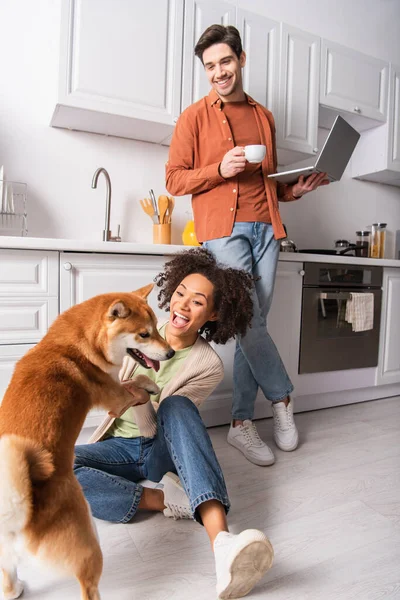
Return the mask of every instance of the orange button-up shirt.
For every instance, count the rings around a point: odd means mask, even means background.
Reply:
[[[238,177],[224,179],[219,173],[219,166],[225,154],[235,146],[231,129],[223,109],[223,104],[215,90],[211,90],[209,95],[188,107],[179,118],[172,138],[166,170],[166,186],[169,193],[175,196],[192,194],[192,204],[197,238],[201,242],[213,239],[230,236],[236,219],[238,192]],[[268,174],[277,172],[277,161],[274,119],[271,112],[248,96],[246,96],[248,103],[253,106],[262,144],[267,148],[266,156],[262,163],[262,170],[268,206],[275,238],[280,239],[286,236],[279,213],[278,196],[281,201],[294,201],[292,186],[280,184],[268,178]]]

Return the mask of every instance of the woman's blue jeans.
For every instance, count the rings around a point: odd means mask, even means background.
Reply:
[[[227,266],[245,270],[254,277],[255,284],[253,294],[253,317],[251,326],[244,337],[237,336],[233,375],[234,383],[232,413],[233,419],[242,420],[253,418],[256,397],[259,386],[267,399],[276,402],[285,398],[293,391],[293,387],[276,347],[267,330],[267,317],[272,301],[276,273],[279,255],[279,241],[274,238],[272,225],[259,222],[239,222],[234,225],[231,236],[207,241],[202,245],[212,252],[218,261]]]
[[[194,517],[201,523],[201,519],[196,511],[197,507],[204,502],[212,499],[220,501],[228,512],[230,505],[223,475],[206,428],[195,405],[184,396],[171,396],[161,401],[157,414],[157,435],[152,438],[109,438],[96,443],[76,446],[74,471],[94,516],[103,520],[122,523],[130,521],[137,511],[143,490],[140,480],[147,479],[157,482],[169,471],[177,473],[189,498]]]

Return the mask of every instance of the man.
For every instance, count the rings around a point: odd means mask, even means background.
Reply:
[[[266,328],[266,319],[271,303],[279,252],[279,241],[285,234],[279,212],[278,201],[292,201],[328,182],[325,173],[302,177],[292,186],[277,184],[266,176],[276,171],[277,164],[274,120],[272,113],[244,93],[241,70],[246,61],[239,33],[234,26],[211,25],[201,36],[195,48],[195,54],[203,63],[211,88],[209,95],[187,108],[179,118],[172,140],[166,171],[166,187],[172,195],[192,194],[192,203],[197,237],[223,264],[246,270],[253,275],[255,283],[253,298],[254,312],[252,326],[245,336],[238,337],[234,361],[234,385],[232,411],[232,422],[228,435],[228,442],[237,448],[253,463],[264,466],[273,464],[275,459],[272,451],[260,438],[252,420],[258,386],[272,403],[275,442],[281,450],[292,451],[298,446],[298,432],[293,419],[293,401],[290,397],[293,387],[277,350]],[[260,164],[247,164],[244,154],[244,145],[265,144],[267,149],[266,156]]]

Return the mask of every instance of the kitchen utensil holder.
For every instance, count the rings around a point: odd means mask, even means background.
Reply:
[[[153,244],[171,244],[171,223],[165,223],[161,224],[153,224]]]
[[[19,182],[0,180],[0,235],[11,236],[26,236],[28,232],[27,227],[27,184]]]

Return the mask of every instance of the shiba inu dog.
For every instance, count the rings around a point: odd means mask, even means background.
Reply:
[[[156,318],[146,299],[154,285],[149,285],[132,293],[108,294],[99,295],[73,307],[58,317],[44,338],[18,362],[0,408],[0,564],[3,574],[3,592],[6,600],[21,596],[24,587],[17,577],[17,565],[21,552],[30,553],[46,563],[75,576],[81,585],[81,600],[99,600],[98,585],[102,570],[102,555],[88,505],[73,472],[74,445],[89,410],[96,406],[104,408],[113,416],[119,416],[130,406],[141,402],[127,390],[134,385],[156,394],[159,390],[153,381],[143,376],[123,387],[118,376],[124,357],[128,354],[143,366],[159,370],[159,361],[171,358],[175,353],[157,331]],[[142,402],[149,398],[143,392]]]

